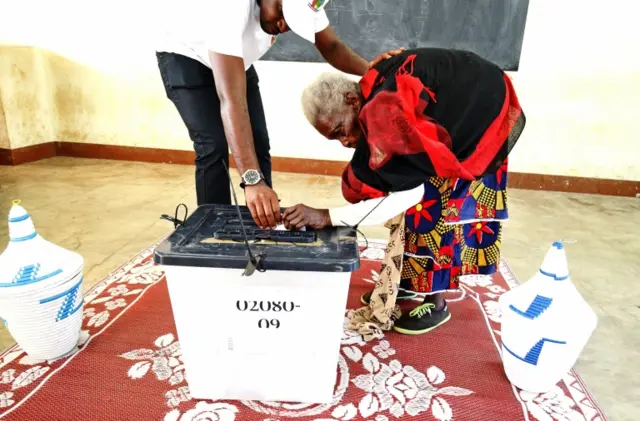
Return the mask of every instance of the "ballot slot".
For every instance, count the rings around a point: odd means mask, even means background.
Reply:
[[[314,243],[317,239],[316,232],[303,230],[297,231],[287,230],[281,225],[275,229],[262,229],[257,226],[249,213],[248,217],[242,214],[242,224],[237,216],[229,219],[214,233],[214,238],[221,240],[241,241],[245,241],[245,232],[246,234],[246,239],[250,241],[256,241],[265,240],[277,242],[302,243]]]
[[[247,229],[243,232],[242,228],[232,226],[230,227],[226,227],[222,230],[218,231],[214,234],[215,238],[220,240],[243,241],[245,240],[245,233],[246,231],[246,239],[250,241],[255,241],[266,240],[278,242],[303,243],[314,243],[317,238],[315,232],[305,232],[256,229]]]

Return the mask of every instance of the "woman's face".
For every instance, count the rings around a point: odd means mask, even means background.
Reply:
[[[359,98],[356,94],[348,94],[345,101],[344,107],[331,115],[322,116],[317,119],[315,127],[323,136],[330,140],[338,140],[345,148],[355,148],[358,142],[361,133],[361,129],[359,123],[358,118],[361,107],[361,102]]]

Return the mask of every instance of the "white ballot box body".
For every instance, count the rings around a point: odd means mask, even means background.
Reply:
[[[331,400],[334,391],[349,283],[351,273],[334,273],[279,271],[256,272],[250,277],[241,276],[242,270],[183,267],[166,267],[166,273],[170,298],[191,394],[195,399],[224,399],[323,403]]]
[[[501,332],[503,365],[508,379],[518,388],[535,393],[544,393],[553,388],[574,365],[597,325],[597,317],[570,279],[563,243],[555,242],[547,253],[540,269],[530,280],[502,295],[499,301],[502,314],[502,323]]]
[[[247,209],[215,205],[202,205],[175,232],[156,249],[154,260],[165,269],[171,305],[191,396],[197,399],[280,401],[308,403],[325,403],[332,399],[337,378],[339,357],[351,272],[359,267],[359,250],[355,231],[347,227],[305,232],[264,231],[255,226]],[[259,267],[247,276],[243,275],[252,255],[260,259]],[[249,240],[249,247],[243,240],[245,232]]]

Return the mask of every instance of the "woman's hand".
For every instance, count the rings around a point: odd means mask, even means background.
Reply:
[[[386,52],[381,54],[368,64],[370,69],[382,61],[396,55],[398,55],[404,52],[406,48],[402,47],[394,50],[390,50]]]
[[[286,229],[294,229],[299,230],[304,227],[308,227],[316,229],[321,229],[331,225],[331,221],[328,209],[316,209],[300,204],[299,204],[288,208],[283,212],[282,219]]]

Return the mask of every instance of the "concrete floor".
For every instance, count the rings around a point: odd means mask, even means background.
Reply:
[[[577,364],[589,387],[613,421],[636,420],[640,415],[640,328],[640,286],[634,283],[640,276],[640,200],[600,196],[512,190],[509,197],[511,219],[506,226],[504,236],[504,254],[517,276],[524,281],[537,270],[550,243],[558,239],[577,240],[567,248],[572,279],[599,316],[599,326]],[[85,289],[104,279],[108,273],[172,229],[170,222],[158,219],[162,213],[173,214],[176,204],[184,202],[192,211],[195,207],[192,166],[148,164],[64,158],[55,158],[17,167],[0,167],[0,251],[7,244],[8,236],[5,218],[13,199],[20,199],[32,215],[40,234],[50,241],[83,254],[86,266]],[[320,207],[342,205],[338,178],[277,173],[274,177],[277,191],[284,205],[303,202]],[[373,238],[386,238],[386,232],[382,227],[363,229],[366,235]],[[5,330],[0,330],[0,350],[14,342]]]

